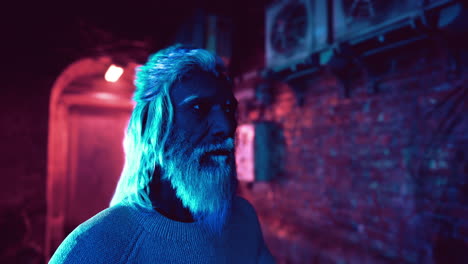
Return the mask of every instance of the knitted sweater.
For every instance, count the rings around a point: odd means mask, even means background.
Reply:
[[[49,263],[172,263],[206,263],[275,263],[264,242],[257,216],[252,206],[244,199],[236,197],[233,203],[233,211],[221,236],[212,233],[195,223],[184,223],[171,220],[156,212],[132,206],[118,205],[104,210],[79,226],[64,240],[55,253]]]

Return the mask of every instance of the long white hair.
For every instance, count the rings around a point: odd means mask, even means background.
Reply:
[[[138,205],[145,208],[153,208],[149,196],[149,184],[157,167],[163,168],[164,149],[170,132],[173,119],[173,108],[170,96],[170,91],[174,85],[192,71],[199,70],[209,72],[217,76],[224,73],[225,69],[221,59],[209,51],[183,46],[178,44],[160,51],[150,56],[146,64],[137,69],[135,81],[136,90],[133,98],[136,103],[129,122],[124,141],[125,164],[115,192],[110,204],[111,207],[121,203],[133,205]]]

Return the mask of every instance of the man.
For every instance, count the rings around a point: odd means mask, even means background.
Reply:
[[[231,84],[224,73],[221,60],[206,50],[189,48],[177,45],[161,51],[150,57],[147,63],[139,69],[135,80],[136,90],[134,97],[136,104],[129,123],[125,141],[126,162],[110,207],[79,226],[64,241],[51,259],[51,263],[274,263],[273,259],[264,242],[256,213],[247,201],[234,195],[237,185],[234,152],[234,135],[236,127],[236,100],[233,95]]]

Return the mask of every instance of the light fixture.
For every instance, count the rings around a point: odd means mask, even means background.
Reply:
[[[123,68],[117,66],[113,64],[108,68],[108,69],[105,74],[105,80],[109,82],[115,82],[119,80],[124,71]]]

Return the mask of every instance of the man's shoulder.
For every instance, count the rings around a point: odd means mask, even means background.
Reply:
[[[76,235],[80,235],[95,234],[101,232],[111,232],[120,230],[124,227],[121,225],[128,226],[134,226],[130,223],[134,222],[132,208],[129,206],[118,205],[105,209],[89,219],[77,227],[72,233],[76,233]]]
[[[245,211],[254,211],[254,209],[250,202],[244,198],[240,196],[235,196],[233,202],[234,200],[234,204],[235,208]]]
[[[254,208],[250,202],[244,198],[236,195],[233,201],[233,208],[234,214],[241,217],[241,219],[247,220],[250,221],[257,221],[257,214]]]
[[[113,258],[123,254],[129,243],[132,243],[133,237],[139,233],[138,230],[139,226],[136,221],[132,207],[119,205],[105,209],[80,225],[66,237],[53,256],[50,263],[79,263],[97,261],[94,257],[99,259],[98,263],[104,263],[105,257]]]
[[[275,263],[275,261],[265,244],[262,232],[256,211],[250,202],[243,198],[238,196],[236,196],[234,200],[234,223],[238,226],[242,226],[244,232],[241,232],[242,240],[244,245],[250,241],[255,243],[253,247],[257,247],[256,248],[258,255],[258,263]],[[239,235],[239,230],[236,230],[236,235]]]

